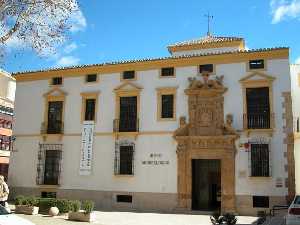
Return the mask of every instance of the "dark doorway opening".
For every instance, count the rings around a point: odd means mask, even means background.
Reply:
[[[192,160],[192,210],[214,211],[220,209],[221,203],[221,160],[193,159]]]

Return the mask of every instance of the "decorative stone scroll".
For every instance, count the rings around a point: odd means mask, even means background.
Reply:
[[[223,85],[223,76],[210,79],[208,74],[202,74],[202,80],[194,78],[189,78],[189,87],[184,91],[188,97],[189,122],[187,122],[185,117],[181,117],[179,127],[174,133],[174,137],[177,143],[178,181],[178,208],[187,210],[191,210],[192,194],[192,182],[191,163],[192,159],[218,159],[222,160],[221,177],[222,188],[221,207],[222,212],[235,212],[235,140],[239,137],[232,126],[233,118],[231,114],[226,115],[226,121],[224,124],[224,99],[223,94],[228,90]]]

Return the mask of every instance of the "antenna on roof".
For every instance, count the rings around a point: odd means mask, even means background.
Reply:
[[[209,14],[211,13],[207,12],[209,13],[204,15],[206,18],[207,16],[208,27],[207,36],[211,36],[210,29],[211,22],[213,18],[213,16]]]

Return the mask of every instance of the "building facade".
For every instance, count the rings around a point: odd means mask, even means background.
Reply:
[[[289,48],[280,48],[245,50],[244,38],[218,37],[210,35],[197,40],[183,42],[168,46],[171,57],[155,59],[136,60],[20,73],[14,74],[17,84],[14,131],[16,136],[9,174],[9,181],[13,194],[29,194],[78,199],[93,199],[99,208],[116,209],[173,211],[212,210],[219,208],[224,212],[236,212],[243,215],[256,214],[256,211],[271,207],[275,204],[283,204],[294,195],[295,190],[293,166],[287,158],[293,154],[294,142],[289,138],[293,133],[289,55]]]
[[[300,106],[299,102],[300,96],[300,65],[298,64],[294,64],[292,65],[291,66],[291,82],[292,86],[291,87],[292,91],[292,95],[294,124],[294,150],[295,170],[295,176],[296,190],[296,194],[300,195]]]
[[[8,73],[4,71],[0,70],[0,174],[4,176],[6,180],[8,176],[9,158],[12,147],[12,134],[13,112],[14,106],[15,88],[16,84],[15,83],[15,79]]]

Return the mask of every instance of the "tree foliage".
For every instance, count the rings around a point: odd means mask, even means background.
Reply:
[[[65,37],[70,26],[68,24],[68,20],[74,11],[78,10],[77,0],[0,0],[0,55],[3,54],[9,42],[16,40],[37,52],[40,55],[54,51],[56,46],[60,43],[64,41]]]

